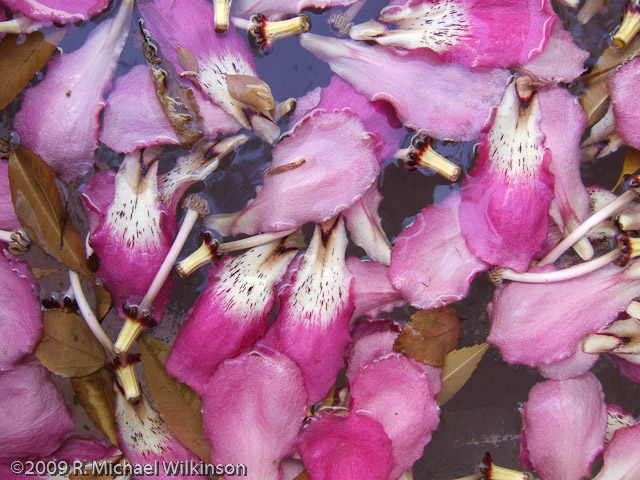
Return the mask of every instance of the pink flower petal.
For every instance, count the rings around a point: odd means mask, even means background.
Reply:
[[[549,206],[553,196],[553,176],[548,172],[549,152],[544,145],[544,135],[540,129],[541,113],[536,93],[528,100],[520,99],[513,81],[508,88],[496,112],[491,126],[481,138],[478,147],[478,158],[475,168],[464,180],[460,191],[461,201],[459,211],[461,229],[471,252],[488,263],[526,271],[532,258],[547,236]]]
[[[124,303],[139,303],[151,284],[170,247],[177,227],[174,220],[168,216],[166,209],[161,203],[157,183],[157,161],[147,155],[155,155],[150,148],[143,153],[139,151],[126,155],[115,178],[110,174],[96,175],[86,184],[81,187],[83,205],[89,213],[91,228],[89,243],[99,256],[99,268],[97,273],[114,297],[114,302],[120,313]],[[173,281],[169,278],[154,302],[153,307],[155,320],[160,321],[164,309],[168,303]],[[108,181],[113,178],[113,189],[107,187],[105,176]]]
[[[66,24],[79,22],[96,16],[102,12],[109,4],[111,0],[3,0],[3,5],[15,12],[19,11],[27,18],[38,21],[50,21],[59,24]]]
[[[587,373],[571,380],[557,381],[549,380],[535,385],[531,390],[523,411],[523,432],[526,439],[526,453],[528,460],[542,480],[554,480],[558,479],[575,480],[590,476],[591,464],[602,451],[607,421],[606,407],[600,383],[593,374]]]
[[[4,254],[0,253],[0,304],[2,308],[0,315],[0,337],[3,343],[0,352],[0,371],[9,370],[26,355],[33,352],[39,341],[43,331],[40,308],[40,301],[34,294],[32,285],[35,281],[22,261],[15,259],[10,261]],[[25,267],[19,276],[15,269],[22,265]]]
[[[15,459],[25,458],[45,457],[57,449],[75,426],[75,421],[68,408],[61,393],[53,382],[50,374],[41,364],[19,365],[9,371],[0,373],[0,389],[3,393],[0,397],[0,409],[3,413],[0,419],[0,462],[4,463]]]
[[[234,16],[245,18],[255,14],[261,13],[271,19],[277,19],[292,16],[300,12],[305,9],[324,9],[336,6],[347,6],[356,2],[359,0],[234,0],[232,4],[231,10]]]
[[[376,421],[364,415],[353,412],[346,416],[324,413],[314,416],[301,432],[297,447],[311,480],[339,479],[344,480],[387,480],[394,464],[391,442],[381,425]]]
[[[393,248],[389,276],[394,287],[399,290],[404,298],[417,308],[428,309],[440,307],[462,299],[467,295],[470,283],[477,274],[487,269],[488,265],[470,252],[461,232],[458,213],[460,206],[460,193],[452,192],[439,204],[431,204],[421,211],[414,222],[399,235]]]
[[[4,161],[0,161],[0,229],[7,231],[12,231],[21,227],[21,225],[15,213],[11,195],[10,185],[8,175],[8,163]]]
[[[633,382],[640,384],[640,364],[632,363],[625,359],[623,355],[612,355],[611,357],[623,376]]]
[[[107,459],[121,455],[120,450],[103,439],[99,439],[88,435],[84,436],[73,436],[68,438],[58,450],[51,454],[50,458],[56,460],[63,460],[72,463],[77,460],[87,463],[96,460]]]
[[[394,479],[421,457],[425,446],[431,439],[433,431],[437,428],[439,421],[439,408],[435,398],[435,393],[431,391],[428,376],[409,359],[399,354],[385,357],[368,364],[349,379],[352,401],[351,410],[379,421],[392,442],[393,455],[396,462],[390,476]]]
[[[388,276],[388,268],[374,261],[363,261],[355,257],[349,257],[347,260],[347,266],[351,272],[354,279],[352,292],[355,308],[352,318],[354,320],[362,316],[370,318],[376,318],[382,312],[391,312],[394,308],[399,307],[405,304],[401,294],[392,286]]]
[[[283,353],[296,362],[302,371],[311,405],[323,398],[335,383],[337,375],[344,365],[344,352],[351,340],[348,328],[354,306],[351,291],[352,276],[345,263],[345,252],[347,241],[343,220],[339,218],[329,232],[323,232],[321,227],[317,226],[309,247],[301,261],[292,284],[281,294],[281,308],[275,321],[269,329],[261,344]]]
[[[518,363],[533,366],[555,362],[573,355],[579,342],[589,334],[596,332],[615,319],[618,315],[637,294],[640,278],[639,265],[633,264],[625,269],[611,265],[590,274],[568,281],[549,284],[527,284],[514,282],[496,290],[493,303],[489,305],[489,315],[492,325],[488,341],[498,347],[504,359],[510,363]]]
[[[283,476],[278,463],[287,456],[293,454],[297,435],[305,416],[307,401],[302,374],[296,364],[283,355],[252,352],[224,362],[209,381],[203,400],[203,418],[206,438],[212,443],[211,463],[234,464],[243,463],[247,468],[247,478],[257,480],[278,480]]]
[[[98,117],[104,105],[103,96],[109,87],[121,52],[129,32],[133,4],[133,0],[123,2],[116,17],[102,22],[89,36],[84,45],[73,53],[57,55],[50,60],[44,80],[28,90],[25,94],[21,109],[15,118],[14,127],[20,133],[22,144],[36,153],[58,173],[63,181],[70,182],[87,173],[95,157],[95,150],[98,146]],[[65,138],[73,138],[73,141],[60,141]]]
[[[274,232],[300,226],[308,222],[319,223],[333,217],[362,197],[380,172],[373,139],[367,134],[361,121],[356,114],[348,110],[330,113],[318,110],[307,116],[299,122],[288,137],[284,139],[272,150],[273,158],[263,184],[256,197],[246,208],[237,214],[209,217],[205,224],[225,235],[243,233]]]
[[[563,28],[562,21],[558,20],[553,24],[548,41],[541,54],[536,56],[517,69],[538,81],[558,83],[556,82],[570,83],[585,71],[584,63],[590,55],[588,51],[583,50],[574,44],[572,34]]]
[[[169,429],[160,416],[150,405],[144,394],[137,403],[133,404],[128,401],[119,387],[115,387],[116,395],[115,416],[119,446],[127,460],[133,465],[138,465],[141,470],[147,464],[151,468],[157,465],[157,471],[152,473],[139,472],[131,478],[144,479],[148,474],[159,480],[165,480],[187,478],[210,478],[204,475],[190,475],[172,471],[170,466],[178,466],[180,462],[184,463],[191,461],[200,466],[201,461],[197,456],[181,443]],[[164,463],[169,464],[169,469],[165,468]]]
[[[617,430],[604,453],[604,466],[594,480],[632,480],[640,478],[640,456],[638,453],[638,445],[640,445],[640,423],[630,427],[622,428]]]
[[[535,0],[515,0],[508,2],[488,2],[484,0],[407,0],[401,5],[397,2],[382,10],[380,21],[393,23],[397,28],[374,36],[374,40],[380,44],[413,49],[428,49],[436,53],[444,60],[460,63],[469,67],[506,67],[525,63],[542,51],[556,17],[547,1]]]
[[[398,55],[383,46],[370,46],[365,44],[306,33],[300,36],[302,46],[329,64],[332,70],[354,86],[356,90],[372,101],[383,100],[393,105],[401,122],[410,128],[424,129],[429,136],[445,140],[472,140],[478,137],[490,115],[491,109],[499,103],[509,76],[507,70],[496,70],[477,69],[473,71],[454,63],[442,62],[433,55],[425,52],[411,52],[405,55]]]
[[[252,249],[238,257],[228,257],[209,268],[209,284],[188,314],[187,320],[180,330],[166,364],[167,371],[182,382],[186,383],[202,395],[207,382],[222,362],[249,349],[258,338],[262,337],[269,324],[268,316],[275,299],[275,288],[282,278],[296,253],[295,249],[283,249],[279,240]]]
[[[640,115],[638,115],[640,100],[640,83],[638,80],[640,77],[640,59],[637,58],[622,66],[610,79],[607,86],[613,103],[613,110],[616,122],[616,131],[624,140],[629,145],[635,148],[640,148]]]
[[[559,361],[548,364],[539,365],[538,370],[545,378],[555,380],[564,380],[579,376],[589,371],[599,358],[599,354],[587,353],[583,352],[582,347],[582,342],[580,342],[574,353],[570,356]]]

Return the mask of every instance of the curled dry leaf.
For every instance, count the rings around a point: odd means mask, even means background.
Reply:
[[[0,44],[0,82],[0,110],[4,109],[27,85],[37,72],[43,68],[56,48],[56,44],[46,41],[45,36],[40,32],[34,32],[27,35],[24,43],[18,43],[18,35],[7,34]]]
[[[439,405],[443,405],[453,397],[464,385],[474,372],[478,364],[488,349],[489,343],[484,343],[453,350],[446,355],[442,373],[442,388],[436,398]]]
[[[67,377],[80,377],[92,374],[104,366],[106,358],[103,348],[93,335],[91,331],[82,319],[77,314],[60,311],[48,311],[43,314],[43,322],[44,328],[42,338],[35,351],[37,357],[44,366],[53,373]]]
[[[627,152],[620,176],[616,184],[611,191],[615,191],[618,187],[623,181],[625,175],[630,175],[636,173],[640,168],[640,151],[632,148],[629,148],[628,152]]]
[[[14,209],[22,225],[27,231],[32,240],[47,253],[73,270],[90,278],[94,277],[88,265],[85,253],[84,243],[80,235],[71,222],[67,220],[67,210],[62,196],[55,182],[56,177],[54,171],[37,155],[22,146],[10,152],[8,172]]]
[[[118,442],[115,415],[115,393],[113,389],[114,381],[114,374],[104,367],[89,376],[71,378],[72,387],[80,403],[94,424],[106,437],[113,445],[118,446]]]
[[[142,335],[138,340],[147,385],[156,408],[175,436],[204,461],[210,461],[211,446],[204,436],[201,411],[202,405],[201,397],[187,385],[183,384],[167,373],[164,365],[171,349],[161,341],[147,335]]]
[[[96,315],[97,319],[101,322],[108,313],[113,305],[111,294],[101,285],[94,284],[94,291],[96,299]]]
[[[409,323],[405,325],[394,343],[394,350],[418,361],[437,367],[442,367],[444,363],[446,354],[456,346],[462,337],[462,323],[456,310],[450,306],[417,312],[410,317]]]
[[[293,480],[310,480],[310,478],[306,470],[304,470]]]

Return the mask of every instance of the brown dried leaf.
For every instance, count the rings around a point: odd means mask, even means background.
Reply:
[[[304,470],[293,480],[310,480],[310,478],[307,471],[305,470]]]
[[[60,311],[48,311],[43,314],[43,321],[44,329],[42,338],[35,351],[36,356],[45,367],[53,373],[67,377],[79,377],[89,375],[104,367],[106,357],[102,347],[86,324],[77,314]]]
[[[204,436],[201,412],[202,400],[197,393],[168,374],[164,365],[171,349],[162,342],[147,335],[142,335],[137,339],[148,387],[152,398],[158,411],[176,437],[204,461],[210,461],[211,446]]]
[[[100,285],[94,284],[94,291],[96,299],[96,315],[97,319],[101,322],[110,310],[113,304],[112,298],[110,294],[104,287]]]
[[[85,255],[84,242],[71,222],[67,221],[67,212],[63,198],[55,183],[55,172],[39,157],[22,146],[10,153],[8,171],[14,209],[22,225],[27,231],[32,240],[47,253],[70,268],[92,279],[94,274],[90,271]]]
[[[627,152],[620,176],[615,186],[611,191],[615,191],[622,182],[624,180],[624,176],[633,174],[640,170],[640,151],[632,148],[629,148],[628,152]]]
[[[96,427],[103,433],[112,444],[118,446],[117,431],[115,417],[115,393],[113,389],[114,381],[113,373],[105,368],[102,368],[89,376],[81,377],[71,378],[72,387],[79,401]]]
[[[37,72],[43,68],[56,48],[55,44],[47,42],[44,35],[40,32],[34,32],[27,35],[23,43],[18,44],[18,35],[12,34],[7,34],[0,44],[0,82],[0,110],[4,109],[27,85]]]
[[[436,309],[417,312],[411,316],[409,323],[405,325],[394,343],[394,350],[423,363],[438,367],[443,367],[446,353],[456,347],[462,336],[462,323],[456,310],[450,306]]]
[[[442,388],[436,397],[438,404],[443,405],[453,397],[464,385],[471,376],[490,345],[486,342],[484,343],[451,351],[446,355],[442,373]]]

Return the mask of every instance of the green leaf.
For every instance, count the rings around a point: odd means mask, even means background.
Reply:
[[[443,405],[453,397],[464,385],[471,376],[490,345],[486,342],[484,343],[451,351],[446,355],[442,373],[442,388],[436,398],[439,405]]]

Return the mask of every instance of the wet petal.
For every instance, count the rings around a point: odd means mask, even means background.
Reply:
[[[594,480],[632,480],[640,477],[640,455],[638,455],[638,445],[640,445],[640,423],[633,426],[624,428],[617,430],[604,453],[604,466]]]
[[[59,24],[66,24],[79,22],[96,16],[102,12],[109,4],[111,0],[3,0],[3,5],[15,12],[18,11],[25,16],[30,19],[38,21],[50,21]]]
[[[311,480],[341,479],[346,480],[387,480],[394,464],[391,442],[380,423],[364,415],[353,412],[346,416],[324,413],[314,416],[301,432],[297,447]]]
[[[487,269],[488,265],[470,252],[461,231],[459,217],[460,195],[456,192],[452,192],[439,204],[429,205],[420,212],[415,221],[399,235],[392,250],[391,263],[389,274],[393,286],[401,292],[404,298],[417,308],[428,309],[440,307],[464,298],[468,292],[470,283],[477,274]]]
[[[354,257],[347,258],[347,266],[354,277],[352,293],[355,305],[355,309],[352,317],[354,320],[362,316],[370,318],[376,318],[382,312],[390,312],[395,308],[404,305],[405,303],[400,292],[393,287],[388,276],[388,268],[374,261],[364,261]]]
[[[280,282],[297,250],[284,248],[279,240],[252,249],[238,257],[227,257],[209,269],[209,284],[190,311],[186,321],[180,330],[166,364],[167,371],[202,394],[207,382],[222,362],[249,349],[258,338],[262,337],[269,324],[268,314],[275,300],[275,287]]]
[[[26,91],[20,112],[16,115],[14,127],[20,133],[22,144],[36,153],[58,173],[63,181],[70,182],[85,174],[92,165],[98,143],[98,117],[104,105],[103,96],[109,87],[121,52],[129,32],[133,4],[133,0],[126,0],[122,4],[116,17],[100,23],[81,48],[71,53],[56,56],[49,61],[44,80]],[[72,142],[61,142],[60,138],[73,138]]]
[[[545,378],[555,380],[563,380],[579,376],[590,370],[599,358],[599,354],[589,353],[585,353],[582,349],[582,343],[581,341],[574,353],[570,356],[561,360],[549,364],[539,365],[538,370]]]
[[[357,42],[325,37],[307,33],[300,36],[302,46],[329,64],[333,71],[354,86],[356,90],[372,101],[383,100],[393,105],[399,118],[404,125],[417,129],[424,129],[429,136],[444,140],[472,140],[478,137],[483,126],[490,116],[491,109],[499,103],[509,76],[507,70],[493,69],[477,69],[472,71],[455,63],[442,62],[429,53],[411,52],[405,55],[398,55],[383,46],[371,46]]]
[[[0,230],[11,231],[21,227],[21,225],[15,213],[11,195],[10,185],[8,175],[8,163],[4,161],[0,161]]]
[[[224,362],[208,383],[203,400],[203,417],[206,437],[212,444],[211,463],[244,464],[247,468],[247,478],[258,480],[280,480],[282,473],[278,463],[287,456],[293,454],[297,436],[305,416],[307,401],[302,375],[297,365],[282,354],[253,352]]]
[[[99,439],[88,435],[83,436],[73,436],[68,438],[58,450],[51,454],[50,458],[56,460],[63,460],[72,463],[77,460],[87,463],[96,460],[107,459],[117,456],[121,454],[120,450],[103,439]]]
[[[2,307],[0,315],[0,337],[3,343],[0,349],[0,371],[9,370],[26,355],[32,352],[38,343],[42,334],[42,324],[39,299],[35,295],[31,284],[35,281],[27,269],[25,264],[18,259],[9,260],[4,254],[0,252],[0,303]],[[20,267],[20,272],[15,271]]]
[[[532,258],[547,236],[549,206],[553,196],[553,176],[548,172],[549,153],[544,144],[544,135],[540,128],[541,115],[538,97],[535,93],[528,99],[521,99],[516,89],[516,85],[513,81],[507,89],[490,128],[480,140],[478,147],[478,159],[475,167],[464,180],[461,188],[460,221],[462,232],[471,252],[488,263],[518,270],[526,270]]]
[[[633,363],[625,359],[623,355],[612,355],[611,357],[623,376],[633,382],[640,384],[640,365],[636,362]]]
[[[295,15],[306,9],[324,9],[336,6],[347,6],[356,2],[359,0],[233,0],[232,7],[231,6],[233,15],[244,18],[247,18],[252,15],[261,13],[270,18],[276,19]]]
[[[381,11],[380,21],[392,23],[395,28],[380,34],[373,35],[372,39],[381,44],[412,49],[424,48],[433,51],[446,60],[460,63],[470,67],[506,67],[525,63],[543,50],[556,17],[550,5],[539,0],[516,0],[508,3],[479,0],[463,0],[425,1],[407,0],[402,4],[397,2]]]
[[[285,354],[299,365],[302,371],[311,405],[323,398],[335,383],[338,373],[344,365],[344,352],[351,340],[348,329],[354,306],[351,291],[352,276],[345,264],[345,251],[347,240],[343,220],[338,219],[328,232],[317,226],[311,242],[297,270],[292,284],[283,293],[280,299],[281,307],[276,319],[260,343]]]
[[[549,284],[525,284],[515,282],[497,289],[492,303],[488,308],[492,326],[488,341],[499,348],[504,359],[508,362],[534,366],[551,363],[568,357],[575,353],[578,343],[589,334],[596,332],[615,319],[618,313],[624,310],[637,293],[640,272],[637,263],[625,269],[612,265],[573,280]]]
[[[318,223],[329,219],[358,200],[374,182],[379,172],[379,166],[375,153],[374,141],[366,132],[360,119],[352,111],[345,110],[336,112],[315,111],[298,123],[289,136],[280,141],[272,151],[273,159],[264,178],[264,183],[257,196],[245,209],[235,215],[211,216],[205,222],[207,227],[217,230],[223,235],[243,233],[251,234],[284,230],[311,222]]]
[[[0,462],[23,458],[45,457],[57,449],[75,426],[75,421],[68,408],[61,393],[51,379],[51,375],[41,364],[19,365],[9,371],[0,373],[0,388],[3,393],[0,397],[0,410],[4,413],[0,419]]]
[[[602,451],[607,421],[606,407],[600,383],[593,374],[587,373],[582,376],[570,380],[558,381],[549,380],[535,385],[531,390],[523,411],[523,432],[526,439],[526,455],[535,472],[544,480],[564,479],[575,480],[590,476],[591,464]]]
[[[640,59],[637,58],[622,66],[611,78],[607,84],[613,104],[613,109],[616,122],[616,131],[624,140],[629,145],[637,149],[640,148],[640,117],[638,114],[638,107],[640,99],[640,83],[638,80],[640,77]]]

